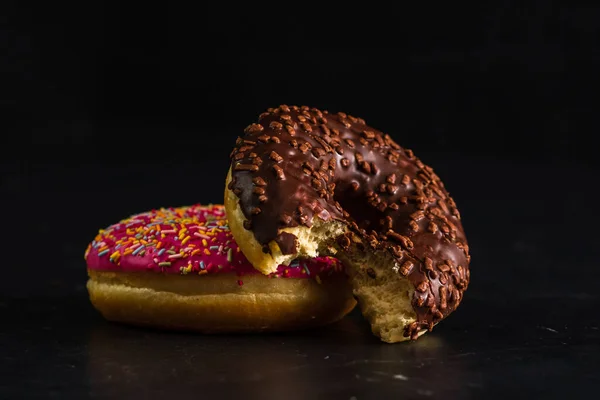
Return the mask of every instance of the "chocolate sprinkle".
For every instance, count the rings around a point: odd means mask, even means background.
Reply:
[[[279,130],[283,128],[283,124],[277,121],[272,121],[269,125],[270,128],[275,130]]]
[[[262,132],[264,128],[263,126],[255,123],[253,123],[246,128],[244,132],[247,134],[254,134]]]
[[[266,186],[266,181],[261,177],[256,177],[251,181],[257,186]]]
[[[269,251],[268,243],[275,240],[285,254],[295,254],[298,238],[279,229],[287,227],[310,226],[315,218],[346,222],[349,231],[335,241],[341,250],[359,251],[360,246],[389,252],[397,263],[393,270],[410,281],[415,288],[413,306],[418,320],[406,328],[405,336],[415,339],[420,329],[431,329],[433,325],[456,309],[470,281],[469,250],[456,205],[437,175],[408,149],[404,149],[388,135],[366,125],[364,120],[341,113],[330,113],[312,108],[283,105],[261,114],[258,121],[244,129],[245,137],[237,142],[233,153],[231,190],[238,196],[243,214],[251,223],[245,224],[265,250]]]
[[[284,175],[285,177],[283,170],[280,166],[274,164],[273,169],[278,179],[280,180],[284,179]]]
[[[251,164],[238,164],[234,166],[234,171],[251,171],[255,172],[259,170],[259,166]]]
[[[280,222],[285,226],[289,225],[291,223],[292,219],[293,218],[289,215],[285,213],[283,213],[280,218]]]
[[[412,261],[408,260],[404,262],[400,268],[400,272],[403,276],[407,276],[411,273],[414,266],[414,264]]]
[[[273,151],[270,154],[269,158],[274,161],[279,162],[283,161],[283,157],[280,156],[277,152]]]
[[[251,214],[254,215],[256,215],[261,213],[261,209],[259,207],[255,207],[251,210]]]

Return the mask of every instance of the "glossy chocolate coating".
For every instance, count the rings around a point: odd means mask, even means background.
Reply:
[[[229,187],[239,198],[242,212],[249,222],[245,227],[253,232],[256,239],[268,252],[268,243],[275,240],[285,254],[294,253],[296,247],[294,235],[280,235],[280,228],[302,225],[310,226],[314,218],[344,221],[350,230],[337,240],[338,247],[348,251],[355,235],[362,240],[356,251],[388,251],[396,261],[390,268],[410,281],[416,287],[412,302],[418,321],[407,328],[406,335],[415,338],[419,329],[430,329],[457,307],[469,282],[469,257],[468,247],[456,205],[433,170],[424,164],[409,150],[402,148],[387,135],[366,125],[364,120],[341,113],[331,114],[313,108],[284,105],[260,115],[258,123],[247,126],[244,137],[238,138],[232,156],[232,180]]]

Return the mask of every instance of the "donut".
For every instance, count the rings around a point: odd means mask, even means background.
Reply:
[[[279,331],[308,328],[326,324],[339,320],[354,308],[356,302],[341,263],[332,257],[321,257],[305,260],[296,260],[288,265],[278,267],[268,275],[261,274],[249,263],[231,235],[222,205],[195,205],[190,207],[165,208],[137,214],[101,230],[85,251],[88,275],[87,287],[91,303],[107,320],[141,326],[208,333]]]
[[[283,105],[267,110],[239,136],[231,154],[231,165],[227,176],[224,203],[233,236],[240,245],[241,250],[256,269],[267,275],[298,257],[333,256],[343,261],[363,315],[370,321],[372,332],[386,342],[398,342],[416,338],[428,331],[458,307],[469,284],[469,248],[456,204],[433,169],[422,162],[413,152],[398,145],[389,135],[367,125],[364,120],[341,112],[331,113],[314,108]]]

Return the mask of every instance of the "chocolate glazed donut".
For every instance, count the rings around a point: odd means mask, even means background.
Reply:
[[[226,208],[234,236],[253,265],[264,273],[298,256],[335,255],[347,264],[354,291],[365,316],[370,320],[374,333],[387,342],[415,339],[457,308],[469,283],[469,249],[456,205],[433,170],[421,162],[411,150],[402,148],[388,135],[366,125],[364,120],[341,112],[333,114],[313,108],[281,105],[260,115],[258,122],[246,127],[244,136],[239,138],[231,155],[232,162],[225,197]]]

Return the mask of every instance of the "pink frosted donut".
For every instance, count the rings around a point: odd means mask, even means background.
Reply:
[[[108,320],[140,325],[205,332],[231,332],[274,331],[306,328],[336,321],[353,309],[356,304],[339,260],[329,257],[293,261],[289,266],[281,266],[272,274],[264,275],[257,271],[244,256],[230,233],[223,205],[195,206],[168,208],[137,214],[101,230],[85,251],[89,279],[87,285],[92,304]]]

